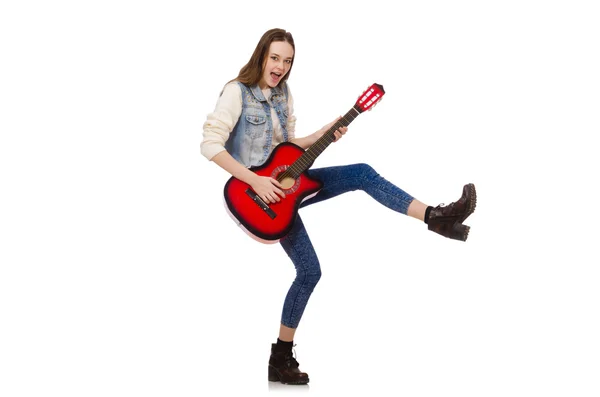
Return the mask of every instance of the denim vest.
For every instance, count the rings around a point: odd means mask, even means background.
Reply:
[[[282,130],[284,142],[288,140],[287,123],[288,117],[287,94],[287,85],[283,83],[283,89],[278,86],[271,89],[271,95],[268,103],[258,85],[249,87],[242,83],[238,82],[242,93],[242,112],[225,145],[228,152],[238,161],[247,167],[262,165],[267,159],[271,151],[273,135],[273,124],[271,116],[271,106],[275,109]]]

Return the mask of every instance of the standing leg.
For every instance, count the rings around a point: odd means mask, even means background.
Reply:
[[[320,265],[315,251],[300,216],[298,216],[289,234],[279,242],[292,261],[296,269],[296,277],[291,286],[285,299],[282,313],[279,337],[276,344],[272,344],[269,365],[269,380],[295,384],[306,384],[309,380],[308,375],[299,370],[299,364],[292,355],[293,340],[295,332],[310,297],[321,276]]]
[[[321,271],[320,264],[313,246],[300,216],[298,216],[291,231],[280,242],[285,251],[292,261],[296,269],[296,277],[289,290],[285,300],[283,310],[281,322],[286,327],[295,329],[298,325],[308,302],[308,300],[321,276]]]

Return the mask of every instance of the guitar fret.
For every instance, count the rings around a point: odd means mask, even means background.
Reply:
[[[357,105],[355,105],[343,116],[311,146],[286,170],[286,177],[290,177],[296,179],[313,164],[316,159],[335,139],[335,132],[341,127],[347,127],[361,112],[357,109]]]

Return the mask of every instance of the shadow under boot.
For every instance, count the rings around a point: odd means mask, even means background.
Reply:
[[[471,215],[475,210],[477,198],[474,184],[471,183],[464,186],[461,198],[457,201],[445,206],[443,204],[431,209],[428,221],[428,229],[448,238],[462,241],[466,241],[470,230],[469,226],[463,224],[467,217]]]
[[[273,343],[271,347],[271,355],[269,360],[268,373],[268,380],[275,382],[279,381],[284,384],[303,385],[309,382],[309,375],[299,370],[299,364],[293,356],[292,349],[281,351],[277,349],[277,344]]]

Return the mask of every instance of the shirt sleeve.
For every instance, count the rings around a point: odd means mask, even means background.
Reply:
[[[213,112],[207,115],[207,119],[203,125],[203,139],[200,145],[201,154],[210,160],[217,154],[225,150],[225,144],[231,132],[235,126],[241,114],[242,108],[242,103],[241,90],[239,86],[235,81],[226,85],[219,99]]]
[[[294,101],[288,84],[288,117],[287,122],[288,142],[295,138],[296,117],[294,114]]]

